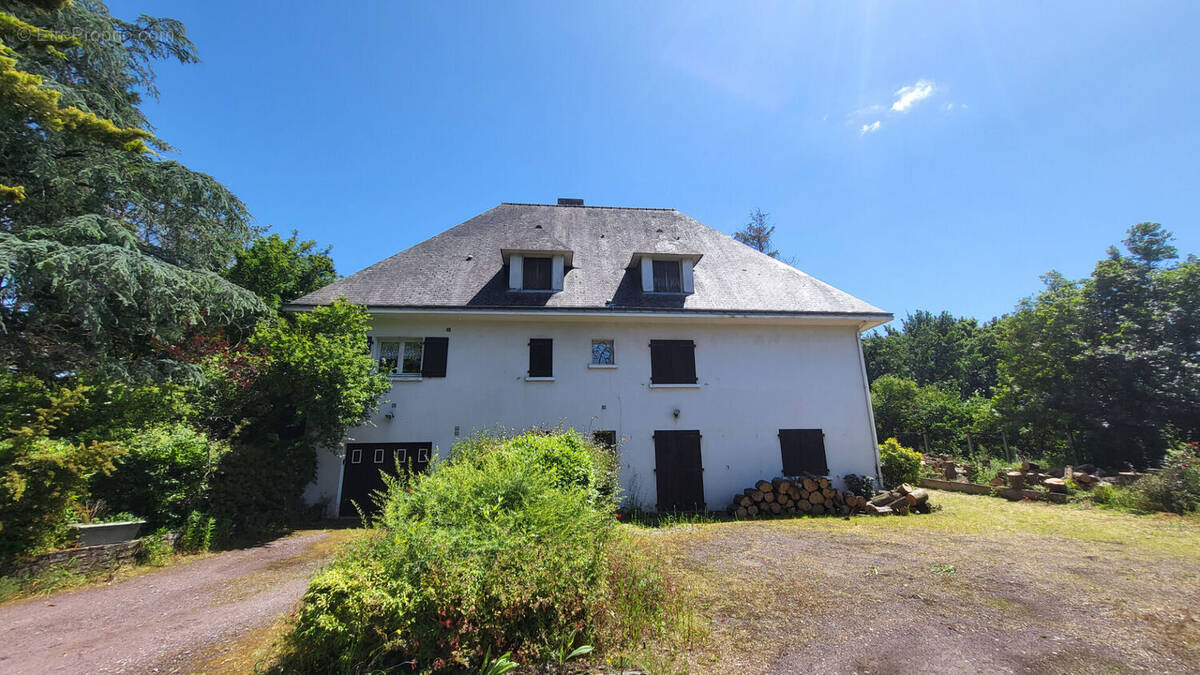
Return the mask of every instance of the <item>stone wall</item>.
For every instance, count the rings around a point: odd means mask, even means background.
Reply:
[[[89,572],[116,568],[125,565],[135,564],[145,548],[145,538],[119,543],[53,551],[29,557],[19,561],[4,573],[8,576],[20,576],[38,574],[54,566],[68,566],[75,572]],[[168,543],[173,547],[177,543],[178,535],[174,533],[166,535]]]

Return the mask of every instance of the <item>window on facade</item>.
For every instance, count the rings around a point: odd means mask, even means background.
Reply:
[[[448,345],[448,338],[432,337],[428,338],[407,338],[379,339],[378,368],[383,374],[401,376],[445,377]]]
[[[552,360],[552,349],[553,341],[549,339],[542,339],[534,338],[529,341],[529,360],[528,377],[553,377]]]
[[[592,340],[592,358],[591,363],[594,365],[615,365],[614,340],[602,339],[604,340]]]
[[[784,476],[795,476],[810,474],[821,476],[828,475],[823,429],[780,429],[779,435],[782,459],[782,468]]]
[[[374,463],[379,464],[383,463],[385,455],[385,449],[379,448],[375,450]]]
[[[695,360],[695,346],[692,340],[651,340],[650,344],[651,354],[651,383],[656,384],[693,384],[697,383]]]
[[[615,448],[617,443],[616,430],[597,430],[593,432],[593,441],[597,444],[609,449]]]
[[[523,261],[523,288],[527,290],[552,290],[552,259],[547,257],[526,257]]]
[[[682,287],[680,262],[676,260],[654,260],[653,265],[653,287],[655,292],[682,292]]]

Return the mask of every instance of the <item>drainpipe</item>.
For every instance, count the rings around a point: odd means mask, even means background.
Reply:
[[[860,367],[860,373],[867,415],[870,425],[870,434],[872,442],[872,450],[874,455],[875,477],[879,488],[883,488],[881,467],[879,456],[879,446],[867,374],[865,367],[865,360],[860,337],[866,323],[861,321],[855,335],[857,357]]]

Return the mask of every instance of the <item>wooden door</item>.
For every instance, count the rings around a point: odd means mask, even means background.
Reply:
[[[655,447],[655,474],[657,490],[657,511],[662,512],[700,511],[705,510],[703,483],[703,472],[700,441],[701,437],[699,430],[680,431],[656,431],[654,435]]]

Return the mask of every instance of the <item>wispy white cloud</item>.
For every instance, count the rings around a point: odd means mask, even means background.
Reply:
[[[878,131],[881,126],[881,120],[877,120],[871,123],[862,125],[860,129],[860,135],[864,135]]]
[[[936,86],[934,82],[929,80],[919,79],[915,84],[898,89],[895,93],[896,99],[891,106],[891,110],[897,112],[906,112],[917,103],[928,98],[934,93]]]

